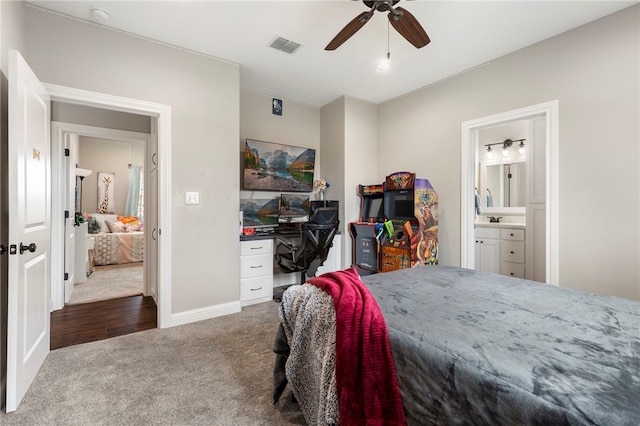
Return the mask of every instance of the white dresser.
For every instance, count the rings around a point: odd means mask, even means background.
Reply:
[[[83,283],[87,281],[87,274],[89,267],[89,259],[87,243],[88,243],[87,237],[88,231],[88,223],[86,222],[78,224],[80,225],[75,229],[75,249],[74,264],[74,283],[77,284]]]
[[[240,298],[242,306],[269,301],[273,298],[273,239],[260,239],[260,240],[240,241]]]

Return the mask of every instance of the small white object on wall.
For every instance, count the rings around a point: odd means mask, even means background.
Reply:
[[[186,192],[186,204],[189,205],[195,205],[199,204],[199,192]]]

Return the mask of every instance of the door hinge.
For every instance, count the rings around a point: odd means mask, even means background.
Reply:
[[[66,271],[64,274],[64,280],[67,281],[69,279],[69,275]]]
[[[65,210],[64,214],[64,218],[67,219],[70,217],[70,212],[67,210]]]
[[[65,148],[64,152],[64,156],[67,157],[71,156],[70,155],[70,150],[67,148]]]

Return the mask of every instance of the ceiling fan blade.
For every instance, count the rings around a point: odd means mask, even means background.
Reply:
[[[396,7],[395,10],[401,12],[401,17],[398,13],[394,14],[393,11],[389,12],[388,17],[391,24],[394,28],[399,33],[408,41],[417,48],[420,48],[425,46],[431,41],[423,28],[414,16],[405,9],[401,7]]]
[[[353,35],[368,22],[371,17],[373,13],[373,8],[371,11],[362,13],[355,18],[346,25],[331,41],[325,48],[325,50],[331,51],[336,49],[349,39]]]

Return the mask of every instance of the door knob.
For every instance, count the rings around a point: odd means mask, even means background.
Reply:
[[[8,248],[5,246],[0,244],[0,255],[1,255],[8,251]]]
[[[32,243],[28,245],[28,246],[21,243],[20,244],[20,254],[23,254],[25,250],[26,251],[33,253],[36,251],[37,247],[35,243]]]

